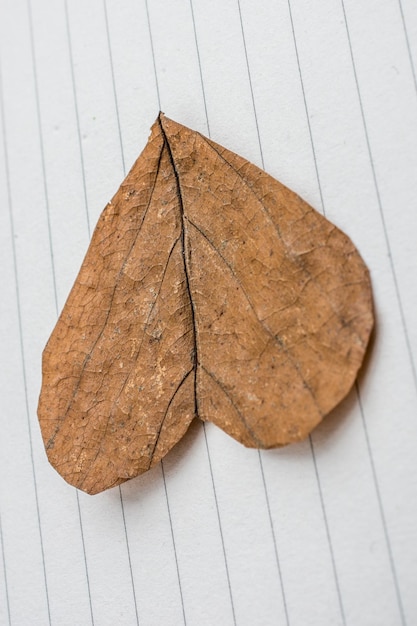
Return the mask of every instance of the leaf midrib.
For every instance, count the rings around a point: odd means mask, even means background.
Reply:
[[[174,174],[176,183],[176,191],[178,199],[181,218],[182,223],[180,240],[181,240],[183,262],[184,264],[185,283],[190,303],[190,307],[193,335],[193,352],[192,356],[193,362],[193,368],[195,372],[194,381],[194,407],[195,417],[198,417],[197,371],[199,360],[198,356],[197,333],[196,312],[190,286],[190,275],[189,260],[190,258],[188,236],[184,206],[181,189],[179,174],[176,167],[169,141],[166,134],[161,121],[161,116],[159,116],[158,121]]]

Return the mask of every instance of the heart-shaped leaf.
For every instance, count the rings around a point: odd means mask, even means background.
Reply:
[[[349,238],[286,187],[244,159],[160,114],[153,127],[149,142],[99,220],[78,277],[43,354],[43,383],[38,413],[49,461],[70,484],[94,494],[148,470],[158,462],[183,436],[194,417],[211,421],[246,446],[264,448],[280,446],[303,439],[350,390],[362,361],[373,323],[371,291],[368,271]]]

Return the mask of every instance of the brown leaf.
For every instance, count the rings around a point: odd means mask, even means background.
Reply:
[[[237,440],[250,447],[271,448],[303,439],[350,390],[362,361],[373,322],[369,273],[349,238],[286,187],[244,159],[160,114],[152,129],[148,144],[99,220],[78,277],[43,354],[43,383],[38,413],[49,461],[70,484],[94,494],[137,475],[155,465],[183,436],[194,417],[212,421]]]

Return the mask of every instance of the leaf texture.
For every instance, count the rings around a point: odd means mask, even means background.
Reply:
[[[349,391],[360,368],[373,324],[371,287],[368,270],[349,238],[288,188],[244,159],[208,139],[160,114],[152,129],[149,142],[99,220],[80,272],[43,354],[43,382],[38,411],[42,433],[49,460],[66,481],[89,493],[97,493],[144,472],[161,460],[182,437],[195,417],[214,423],[246,446],[264,448],[280,446],[303,439]]]

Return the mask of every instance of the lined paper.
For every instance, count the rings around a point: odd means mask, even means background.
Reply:
[[[123,0],[36,0],[0,1],[0,238],[1,296],[0,353],[2,361],[0,427],[0,625],[164,625],[411,626],[417,623],[417,454],[417,327],[414,320],[417,303],[417,9],[414,0],[265,0],[260,4],[247,0]],[[158,467],[120,487],[92,497],[69,487],[47,463],[36,418],[41,352],[75,278],[97,218],[142,149],[159,110],[259,165],[297,192],[350,235],[371,270],[378,328],[359,380],[347,398],[306,441],[277,451],[247,450],[211,424],[195,424]]]

